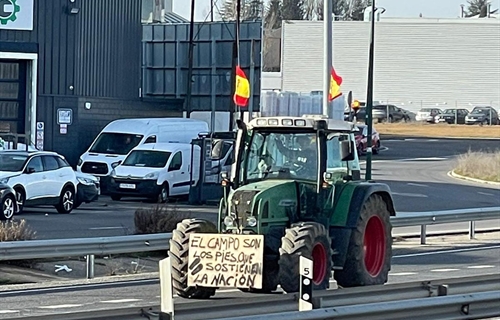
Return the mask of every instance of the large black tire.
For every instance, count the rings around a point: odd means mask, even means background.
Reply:
[[[339,286],[347,287],[383,284],[387,282],[388,278],[388,274],[391,268],[392,246],[392,226],[390,222],[390,213],[387,204],[380,195],[371,195],[363,205],[360,215],[358,219],[356,228],[352,230],[349,246],[343,270],[335,271],[334,276]]]
[[[188,287],[188,269],[189,247],[189,234],[194,233],[218,233],[216,226],[211,222],[199,219],[186,219],[179,223],[178,222],[176,229],[172,231],[172,236],[170,243],[169,257],[171,258],[172,270],[172,285],[175,292],[181,297],[192,299],[207,299],[214,295],[216,290],[215,288],[199,287],[201,286],[192,287]]]
[[[10,220],[14,216],[16,209],[16,200],[14,195],[8,195],[1,201],[0,208],[1,212],[0,213],[0,220],[4,221],[5,220]]]
[[[67,214],[71,212],[74,208],[75,198],[75,192],[73,187],[68,186],[63,188],[63,190],[62,190],[59,198],[59,202],[55,207],[58,212],[59,213],[63,213]]]
[[[283,238],[280,250],[279,271],[279,281],[283,290],[289,293],[298,292],[300,287],[299,272],[299,267],[300,255],[313,260],[313,288],[317,290],[323,290],[328,288],[332,267],[332,255],[331,242],[327,230],[322,224],[311,222],[302,222],[294,225],[289,229],[287,229]]]
[[[249,289],[239,289],[244,292],[257,293],[270,293],[276,290],[279,283],[279,264],[275,261],[267,260],[266,261],[264,257],[263,269],[262,282],[262,289],[256,289],[253,288]]]

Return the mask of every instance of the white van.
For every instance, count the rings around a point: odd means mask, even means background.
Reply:
[[[208,123],[200,120],[181,118],[140,118],[138,119],[123,119],[114,121],[108,124],[100,133],[96,138],[90,147],[79,159],[77,167],[78,172],[88,173],[99,177],[108,176],[112,169],[112,164],[121,160],[123,161],[127,154],[136,146],[151,143],[190,143],[193,139],[197,138],[199,133],[204,133],[208,132]]]
[[[120,200],[123,196],[138,197],[145,197],[160,202],[166,202],[170,196],[188,195],[191,184],[195,185],[199,181],[200,151],[200,147],[195,145],[180,143],[154,143],[140,145],[132,150],[123,161],[113,165],[115,167],[112,171],[108,191],[113,200]],[[192,156],[192,150],[195,152]]]

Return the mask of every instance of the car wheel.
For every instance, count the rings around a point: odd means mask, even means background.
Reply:
[[[25,196],[24,190],[20,188],[15,188],[16,196],[16,200],[18,208],[18,214],[22,212],[24,208],[25,200],[26,197]]]
[[[16,200],[14,196],[12,195],[7,195],[2,201],[0,208],[1,208],[0,220],[10,220],[13,216],[15,212],[16,206]]]
[[[164,203],[168,202],[169,196],[168,188],[167,184],[163,184],[162,188],[159,193],[157,199],[159,204],[160,203]]]
[[[59,202],[55,207],[59,213],[70,213],[74,208],[75,199],[75,195],[72,187],[65,187],[61,193],[60,197]]]

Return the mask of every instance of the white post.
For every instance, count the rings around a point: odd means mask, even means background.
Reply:
[[[324,16],[324,69],[323,98],[323,115],[329,115],[329,102],[328,98],[330,90],[331,71],[332,63],[332,43],[333,37],[332,30],[333,26],[332,11],[332,0],[324,0],[324,8],[323,12]]]
[[[161,299],[160,320],[174,320],[174,304],[172,286],[171,265],[171,261],[169,257],[159,261],[160,283],[161,295]]]
[[[308,311],[313,309],[312,296],[312,292],[313,286],[312,282],[313,276],[313,260],[300,256],[299,262],[300,280],[300,290],[299,307],[299,311]]]

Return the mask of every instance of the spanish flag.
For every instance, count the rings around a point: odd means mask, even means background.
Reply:
[[[335,71],[335,70],[332,65],[331,72],[330,90],[329,95],[329,101],[331,101],[338,97],[342,94],[340,88],[341,85],[343,80],[342,77],[338,76]]]
[[[248,105],[248,101],[250,96],[250,85],[248,80],[244,72],[240,67],[241,66],[236,66],[236,82],[235,91],[233,99],[235,104],[242,107],[246,107]]]

